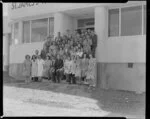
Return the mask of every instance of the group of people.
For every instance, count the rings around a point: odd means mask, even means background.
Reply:
[[[76,30],[75,32],[71,34],[69,30],[67,30],[65,35],[61,36],[60,31],[57,36],[58,37],[47,37],[40,54],[38,50],[37,49],[31,59],[29,55],[25,55],[24,68],[24,76],[26,76],[27,80],[25,81],[29,82],[30,78],[30,76],[33,81],[42,81],[43,78],[47,78],[52,81],[56,83],[57,82],[61,82],[61,80],[65,80],[70,84],[89,84],[89,88],[93,87],[92,90],[96,85],[96,64],[95,51],[97,44],[97,37],[93,30],[87,29],[89,30],[82,29],[80,34]]]

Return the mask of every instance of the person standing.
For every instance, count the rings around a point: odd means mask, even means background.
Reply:
[[[37,50],[35,50],[35,54],[36,58],[37,59],[39,55],[39,51]]]
[[[69,82],[70,76],[70,71],[71,63],[70,62],[71,60],[69,56],[65,59],[64,64],[64,73],[66,77],[66,82]]]
[[[30,56],[28,55],[26,55],[25,58],[23,65],[23,75],[24,75],[26,79],[25,80],[26,83],[29,83],[31,79],[31,68],[32,62],[31,64]]]
[[[40,55],[43,60],[47,59],[46,58],[47,51],[45,50],[47,50],[46,47],[43,47],[42,51],[41,49],[41,54]]]
[[[89,62],[88,69],[86,75],[87,80],[89,85],[89,89],[97,87],[96,86],[96,58],[93,58],[92,54],[90,54],[89,57],[90,57]]]
[[[39,55],[37,60],[38,68],[38,80],[41,81],[42,81],[43,72],[44,60],[40,58],[42,57],[40,56]]]
[[[95,53],[97,45],[97,36],[94,31],[91,31],[92,44],[91,48],[92,50],[93,57],[95,57]]]
[[[52,57],[52,63],[50,69],[50,75],[53,82],[56,83],[56,76],[55,63],[55,57]]]
[[[50,73],[49,69],[50,71],[51,61],[49,56],[46,56],[46,61],[45,59],[44,64],[43,75],[46,79],[47,77],[49,81],[50,78]]]
[[[62,81],[63,73],[63,64],[64,66],[63,61],[60,57],[60,55],[57,55],[57,58],[55,63],[56,77],[57,82],[60,83],[61,79]]]
[[[86,54],[84,54],[83,57],[81,64],[81,70],[82,68],[81,72],[82,82],[83,80],[85,84],[86,82],[86,74],[88,67],[88,59]]]
[[[69,83],[72,84],[70,83],[76,84],[75,73],[76,64],[75,60],[75,56],[73,54],[72,57],[71,62],[70,66],[71,64],[70,69],[70,75],[71,73]]]
[[[79,57],[79,55],[77,55],[76,58],[76,62],[75,75],[76,79],[79,83],[80,85],[81,83],[81,61]]]
[[[33,81],[37,81],[38,80],[37,77],[38,79],[37,75],[38,71],[38,67],[37,60],[35,55],[33,55],[32,58],[32,68],[31,73],[32,79]]]

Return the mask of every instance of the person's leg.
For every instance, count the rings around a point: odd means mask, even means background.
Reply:
[[[72,74],[69,74],[69,84],[71,84],[72,80]]]
[[[73,84],[76,84],[76,79],[74,74],[73,77]]]
[[[52,74],[52,79],[55,84],[56,82],[56,73],[54,71]]]
[[[59,71],[57,71],[56,74],[56,81],[58,84],[59,80]]]
[[[64,80],[65,78],[64,72],[62,71],[60,71],[60,81]]]
[[[62,72],[61,71],[57,72],[59,73],[58,82],[59,84],[62,79]]]
[[[35,77],[32,77],[32,81],[35,81]]]
[[[41,76],[39,76],[38,79],[39,82],[41,82]]]
[[[53,78],[55,84],[57,80],[57,72],[53,72]]]
[[[81,86],[81,77],[78,77],[79,83]]]
[[[66,74],[66,82],[70,81],[69,80],[69,74],[66,73],[65,76]]]

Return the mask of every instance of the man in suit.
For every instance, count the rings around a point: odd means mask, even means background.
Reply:
[[[92,44],[91,48],[93,56],[94,57],[95,57],[95,53],[97,45],[97,36],[93,30],[91,32]]]
[[[56,80],[59,84],[60,82],[63,77],[63,64],[64,66],[63,61],[60,57],[60,55],[57,55],[57,58],[55,62],[55,66],[56,76]]]
[[[50,74],[51,72],[51,77],[53,82],[56,83],[56,76],[55,63],[56,59],[53,55],[52,60],[51,70]]]
[[[41,49],[41,54],[40,55],[43,60],[47,59],[46,58],[46,53],[47,55],[46,48],[47,47],[43,47],[42,51]]]

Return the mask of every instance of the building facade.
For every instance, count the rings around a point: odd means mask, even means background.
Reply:
[[[94,29],[98,37],[98,42],[96,51],[97,67],[97,86],[101,88],[134,91],[138,93],[145,92],[145,80],[146,50],[146,1],[131,1],[127,3],[118,4],[114,3],[109,4],[99,3],[96,4],[92,3],[31,3],[9,3],[8,14],[10,19],[11,37],[12,42],[9,48],[9,75],[15,77],[22,77],[22,64],[24,60],[26,54],[32,55],[36,49],[41,50],[43,46],[44,40],[48,35],[52,34],[56,36],[58,32],[65,33],[67,29],[73,31],[77,29],[88,28]]]

